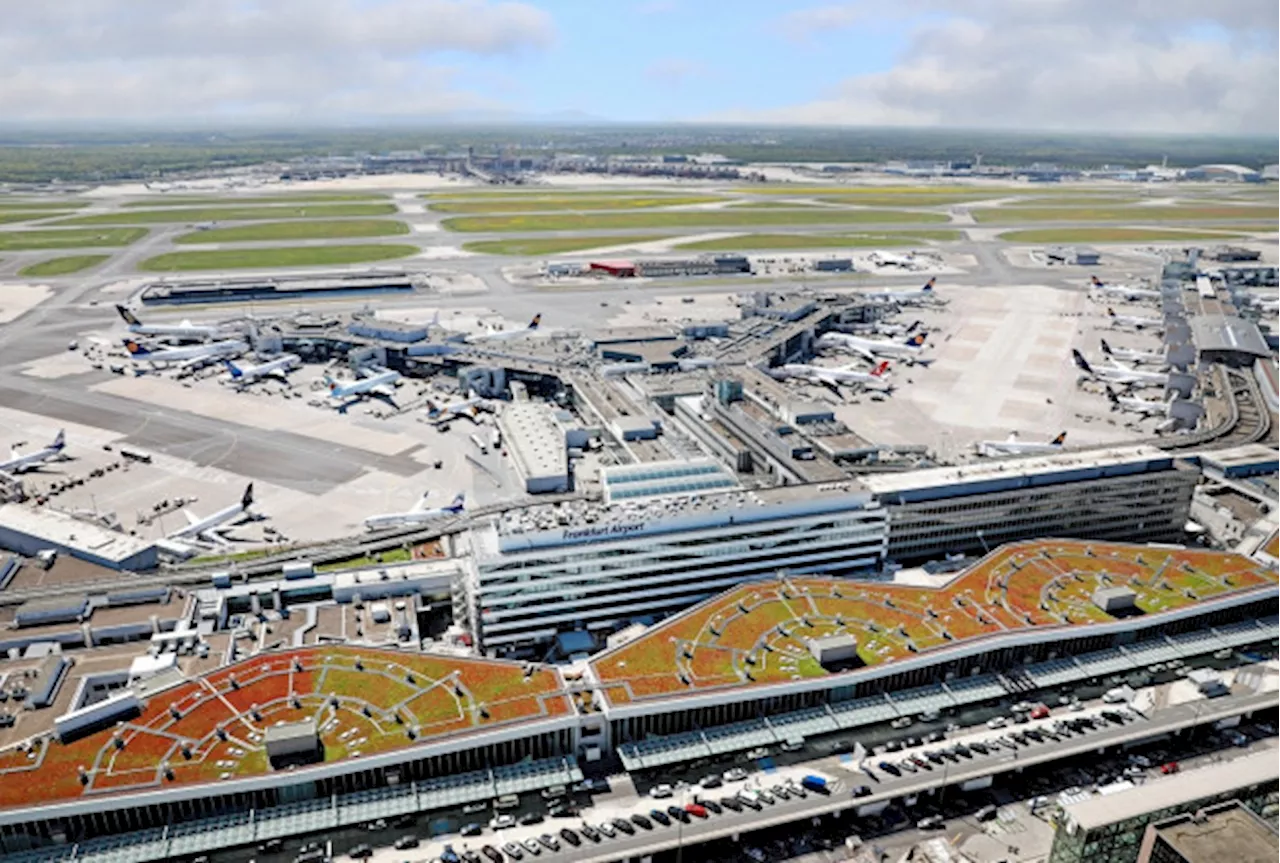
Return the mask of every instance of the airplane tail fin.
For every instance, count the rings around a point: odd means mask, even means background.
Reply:
[[[1103,284],[1095,274],[1091,276],[1091,286],[1097,288],[1103,287]]]
[[[121,304],[117,304],[116,308],[119,314],[124,321],[131,326],[138,326],[142,324],[137,317],[127,308]]]
[[[1119,404],[1119,399],[1116,393],[1112,390],[1110,386],[1106,386],[1105,389],[1107,398],[1111,402],[1113,406]]]
[[[126,349],[130,355],[136,358],[142,358],[152,353],[137,342],[132,340],[126,340],[125,345]]]
[[[1063,431],[1051,441],[1050,440],[1051,445],[1058,446],[1062,446],[1064,443],[1067,435],[1067,431]]]
[[[241,499],[241,504],[242,508],[247,509],[252,505],[254,499],[253,496],[253,483],[251,482],[246,487]]]
[[[1072,350],[1073,361],[1078,368],[1087,373],[1092,373],[1093,370],[1088,362],[1084,357],[1076,348]]]
[[[61,451],[65,446],[65,429],[60,429],[49,448],[55,451]]]
[[[223,362],[233,379],[238,379],[242,377],[243,373],[241,369],[235,365],[232,361],[224,359]]]
[[[1102,351],[1105,355],[1110,356],[1114,356],[1112,349],[1108,343],[1105,339],[1101,339],[1100,342]]]
[[[922,291],[927,292],[933,291],[936,283],[936,278],[931,277],[925,285],[923,286]]]
[[[1113,318],[1113,319],[1117,317],[1116,313],[1112,307],[1107,307],[1107,313],[1109,317]]]
[[[462,512],[465,508],[465,492],[459,492],[454,498],[448,509],[453,512]]]
[[[890,365],[889,361],[882,361],[871,373],[872,376],[876,377],[880,377],[888,372]]]
[[[435,328],[440,328],[440,312],[438,308],[434,314],[432,319],[430,322],[430,327]]]
[[[917,319],[909,326],[905,332],[906,335],[911,335],[922,323],[922,321]]]
[[[533,317],[528,326],[528,329],[535,330],[539,328],[541,321],[541,313],[538,313]]]
[[[909,347],[918,348],[923,346],[926,340],[927,333],[919,333],[906,340],[905,344]]]

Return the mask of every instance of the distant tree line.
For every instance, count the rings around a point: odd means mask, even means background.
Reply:
[[[31,183],[154,179],[196,172],[321,156],[346,156],[402,150],[458,151],[473,147],[478,152],[506,151],[514,155],[571,152],[593,155],[715,152],[746,162],[881,162],[891,160],[970,162],[981,152],[984,165],[1024,166],[1044,162],[1067,168],[1140,167],[1166,159],[1172,168],[1214,163],[1235,163],[1258,169],[1277,162],[1278,139],[983,131],[977,130],[669,126],[606,126],[446,126],[415,128],[271,131],[261,129],[170,131],[126,130],[94,132],[0,130],[0,182]]]

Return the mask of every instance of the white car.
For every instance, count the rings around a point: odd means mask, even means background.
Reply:
[[[610,823],[606,822],[602,822],[595,827],[604,837],[613,838],[616,834],[616,828]]]
[[[723,774],[723,779],[727,782],[734,782],[745,781],[749,775],[745,769],[738,767],[727,769]]]
[[[649,795],[655,799],[663,799],[672,797],[674,793],[672,786],[666,783],[655,786],[649,790]]]
[[[1008,720],[1002,716],[997,716],[989,720],[986,724],[989,729],[997,729],[1005,727],[1008,723]]]
[[[516,826],[516,820],[512,815],[506,814],[498,815],[491,819],[489,827],[493,830],[507,829]]]

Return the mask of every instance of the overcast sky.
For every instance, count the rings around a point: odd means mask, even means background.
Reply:
[[[491,118],[644,121],[718,121],[1247,134],[1278,133],[1277,0],[922,0],[804,4],[779,0],[65,0],[0,0],[0,122],[261,120],[278,123]]]

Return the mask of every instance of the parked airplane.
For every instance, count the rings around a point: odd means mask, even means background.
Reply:
[[[1090,287],[1106,295],[1120,297],[1126,299],[1158,299],[1162,296],[1160,291],[1124,285],[1110,285],[1103,282],[1094,274],[1091,278]]]
[[[1151,352],[1145,352],[1132,349],[1111,347],[1105,339],[1100,339],[1102,353],[1112,360],[1120,360],[1137,363],[1161,364],[1166,363],[1166,359],[1162,354]]]
[[[162,337],[182,341],[202,341],[220,336],[228,332],[225,328],[215,325],[194,325],[185,320],[177,325],[144,324],[124,305],[117,304],[116,308],[121,318],[125,321],[130,332],[142,336]]]
[[[932,278],[921,288],[914,291],[875,291],[861,295],[866,299],[873,302],[890,303],[900,305],[917,305],[936,300],[935,287],[936,278]]]
[[[1108,386],[1105,391],[1113,409],[1140,414],[1144,416],[1169,416],[1173,404],[1177,397],[1177,393],[1172,393],[1167,401],[1148,400],[1136,397],[1121,396],[1116,393]]]
[[[1159,331],[1163,331],[1163,323],[1160,319],[1137,316],[1119,315],[1109,306],[1106,312],[1111,319],[1113,327],[1130,328],[1138,330],[1151,329]]]
[[[477,335],[468,335],[465,340],[467,344],[493,342],[501,342],[513,340],[525,337],[535,332],[539,329],[541,321],[541,313],[534,316],[525,329],[506,331],[490,327],[486,333]]]
[[[224,508],[204,518],[198,518],[185,508],[182,512],[189,522],[187,526],[171,534],[167,538],[171,540],[198,540],[213,544],[227,544],[226,538],[221,535],[220,528],[243,515],[250,515],[249,510],[253,502],[253,485],[251,482],[245,489],[239,502]]]
[[[877,339],[869,339],[837,332],[828,332],[819,337],[816,345],[820,348],[832,347],[863,356],[873,363],[884,357],[902,358],[921,365],[927,365],[931,362],[917,359],[923,348],[927,337],[927,333],[918,333],[900,342]]]
[[[471,391],[466,398],[441,406],[428,399],[426,403],[428,421],[434,423],[443,423],[458,417],[465,417],[475,422],[484,400]]]
[[[448,506],[428,509],[425,505],[430,491],[423,495],[412,509],[406,512],[370,516],[363,521],[367,530],[379,530],[394,527],[424,523],[436,519],[459,515],[465,511],[465,492],[459,492]]]
[[[301,363],[301,358],[293,354],[284,354],[279,357],[257,365],[245,367],[238,366],[231,360],[223,360],[233,382],[241,387],[268,377],[274,377],[281,380],[286,380],[288,372]]]
[[[400,375],[394,371],[387,371],[365,378],[361,378],[348,383],[341,383],[326,374],[323,379],[328,387],[330,397],[339,400],[351,397],[361,398],[370,396],[389,399],[393,392],[393,386],[400,379]]]
[[[185,347],[151,350],[130,339],[125,341],[125,346],[132,361],[167,365],[192,361],[202,361],[241,355],[249,350],[249,345],[242,341],[232,339]]]
[[[991,457],[1010,455],[1050,453],[1059,451],[1064,444],[1067,432],[1063,431],[1056,437],[1050,441],[1042,443],[1038,442],[1020,442],[1016,431],[1011,433],[1005,441],[982,441],[975,444],[976,453],[980,456]]]
[[[788,364],[769,370],[774,377],[800,379],[825,386],[838,393],[840,386],[860,385],[865,388],[885,392],[892,392],[892,387],[885,378],[890,366],[889,362],[883,361],[876,368],[869,372],[859,371],[852,367],[836,368],[826,368],[803,364]]]
[[[65,445],[65,431],[60,429],[51,444],[37,451],[31,452],[24,455],[19,453],[16,447],[12,448],[9,460],[0,463],[0,473],[9,475],[21,473],[39,466],[62,455]]]
[[[1089,377],[1100,382],[1129,386],[1154,385],[1167,385],[1170,376],[1163,372],[1152,372],[1135,370],[1114,361],[1110,367],[1093,367],[1078,350],[1072,349],[1074,364]]]

